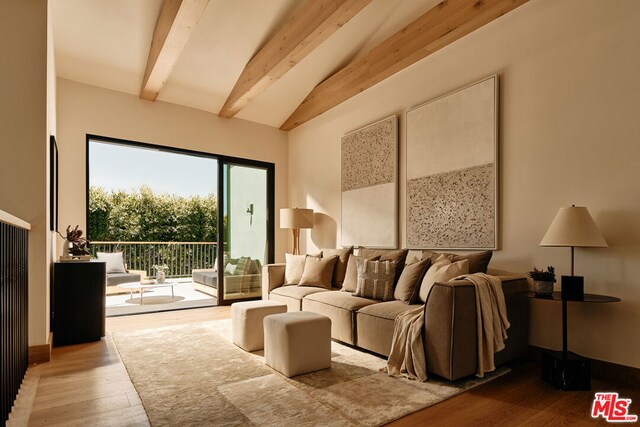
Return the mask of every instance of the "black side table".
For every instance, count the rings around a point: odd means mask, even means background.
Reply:
[[[579,301],[568,301],[562,298],[561,292],[553,292],[553,294],[548,296],[537,295],[534,291],[525,291],[515,293],[519,296],[539,300],[557,301],[562,302],[562,323],[563,345],[562,351],[543,350],[541,355],[542,367],[541,375],[542,379],[563,390],[591,390],[591,367],[589,359],[568,351],[567,338],[567,302],[586,303],[604,303],[617,302],[621,301],[619,298],[601,295],[591,294],[584,294],[584,299]]]

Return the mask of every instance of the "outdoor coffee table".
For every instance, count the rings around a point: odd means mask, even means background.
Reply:
[[[171,282],[169,281],[161,283],[145,284],[138,282],[125,283],[117,286],[119,287],[130,290],[130,296],[133,300],[133,290],[140,290],[140,305],[144,304],[143,303],[143,298],[144,290],[165,287],[171,287],[172,299],[175,299],[174,290],[174,286],[179,284],[179,282]]]

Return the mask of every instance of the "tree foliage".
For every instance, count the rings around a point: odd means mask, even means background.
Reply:
[[[165,194],[156,194],[148,187],[144,186],[134,192],[118,191],[108,191],[101,187],[91,186],[89,192],[88,238],[94,241],[113,241],[204,242],[217,242],[217,202],[214,195],[185,197]]]

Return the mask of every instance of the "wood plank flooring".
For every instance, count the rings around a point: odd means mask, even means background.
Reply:
[[[149,425],[144,409],[111,338],[111,333],[188,323],[230,318],[230,307],[212,307],[198,309],[112,318],[107,319],[107,336],[99,342],[54,348],[51,362],[30,367],[25,387],[36,389],[20,392],[29,403],[21,402],[19,416],[11,419],[8,426],[144,426]],[[582,425],[605,424],[603,420],[591,420],[590,411],[594,391],[618,391],[622,397],[632,398],[631,413],[640,414],[640,391],[627,386],[594,379],[592,392],[562,392],[541,381],[537,363],[529,361],[513,364],[511,373],[484,385],[393,422],[391,426],[400,427],[424,425],[455,426],[472,424],[476,426],[493,425],[518,426],[565,425]]]

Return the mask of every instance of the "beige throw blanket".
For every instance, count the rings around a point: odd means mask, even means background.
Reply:
[[[476,288],[478,363],[477,377],[483,377],[485,373],[495,370],[494,359],[494,353],[504,349],[504,341],[507,337],[506,331],[510,326],[507,316],[505,301],[500,279],[483,273],[477,273],[458,277],[451,280],[469,280]],[[387,363],[386,372],[392,376],[403,376],[420,381],[426,381],[427,377],[426,366],[426,356],[424,350],[422,335],[424,324],[424,307],[421,306],[398,315],[395,320],[394,332],[391,350]]]
[[[423,343],[422,332],[424,325],[424,306],[420,306],[398,315],[395,319],[391,351],[387,362],[386,371],[390,376],[403,376],[420,381],[427,381],[426,360]]]

